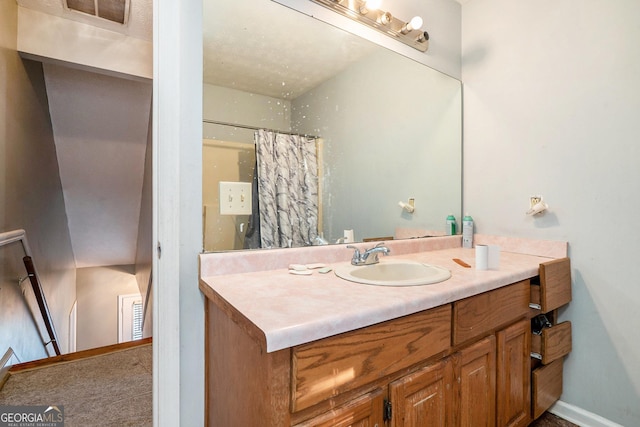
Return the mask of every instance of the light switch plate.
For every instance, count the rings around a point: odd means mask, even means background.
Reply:
[[[220,211],[220,215],[250,215],[252,211],[251,182],[227,182],[221,181],[219,185]]]

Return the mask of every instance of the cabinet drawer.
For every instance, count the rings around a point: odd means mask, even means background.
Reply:
[[[531,348],[532,356],[541,360],[542,364],[546,365],[568,354],[572,350],[571,327],[571,322],[567,321],[542,330],[541,335],[532,334],[532,341]]]
[[[304,422],[295,425],[294,427],[333,427],[368,426],[384,426],[383,411],[383,395],[382,390],[378,389],[373,392],[357,398],[342,406]]]
[[[539,273],[540,280],[538,285],[532,286],[531,293],[531,303],[539,305],[542,312],[547,313],[569,303],[572,299],[571,292],[571,270],[569,258],[562,258],[540,264]]]
[[[331,337],[293,348],[292,355],[292,367],[291,408],[293,412],[304,409],[331,397],[367,384],[388,375],[409,367],[448,350],[450,346],[451,320],[451,304],[436,308],[347,333]]]
[[[530,280],[525,280],[520,282],[455,302],[453,313],[453,345],[457,345],[471,339],[484,336],[501,326],[510,324],[529,313],[530,287]]]
[[[556,402],[560,397],[562,393],[563,381],[563,359],[561,358],[549,364],[533,371],[532,376],[532,398],[533,402],[532,406],[533,414],[533,418],[536,419]]]

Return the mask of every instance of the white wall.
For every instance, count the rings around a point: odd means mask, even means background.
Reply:
[[[76,269],[77,301],[77,351],[85,350],[118,343],[118,295],[138,294],[139,290],[135,275],[135,265],[125,266],[91,267]]]
[[[41,65],[31,61],[22,61],[17,52],[17,24],[18,7],[13,0],[0,0],[0,154],[0,231],[8,231],[21,228],[26,230],[27,236],[58,335],[61,350],[66,353],[68,342],[68,316],[75,299],[75,269],[53,138]],[[31,320],[21,303],[22,299],[15,280],[17,271],[4,271],[11,280],[0,284],[0,353],[4,353],[8,345],[13,347],[21,361],[44,357],[41,342],[25,331]],[[24,267],[20,267],[20,275],[24,275]]]
[[[146,146],[148,138],[152,88],[149,81],[141,82],[44,62],[43,67],[47,89],[47,96],[65,202],[69,229],[77,267],[134,264],[140,217]]]
[[[637,329],[640,324],[640,292],[636,268],[640,254],[640,230],[634,222],[640,207],[640,119],[640,25],[640,3],[634,0],[520,0],[474,0],[463,5],[462,70],[464,93],[464,207],[476,219],[477,232],[535,238],[565,240],[569,241],[573,280],[573,301],[562,317],[573,322],[573,351],[566,360],[563,401],[626,426],[640,425],[640,342]],[[552,210],[541,218],[526,217],[529,195],[542,194]]]

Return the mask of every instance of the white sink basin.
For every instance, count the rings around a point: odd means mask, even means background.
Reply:
[[[413,286],[433,284],[441,282],[450,278],[451,274],[449,270],[441,267],[412,261],[402,260],[386,260],[373,265],[363,266],[358,266],[350,265],[339,267],[335,269],[335,274],[339,277],[346,280],[363,284],[383,286]]]

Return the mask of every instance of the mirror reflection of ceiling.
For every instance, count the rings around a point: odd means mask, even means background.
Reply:
[[[356,62],[376,48],[375,44],[342,31],[327,31],[327,25],[312,19],[300,19],[300,13],[270,1],[234,0],[230,1],[205,1],[203,7],[204,49],[204,83],[232,88],[247,92],[283,99],[293,99],[343,70],[351,63]],[[323,38],[318,37],[317,33],[323,33]]]

